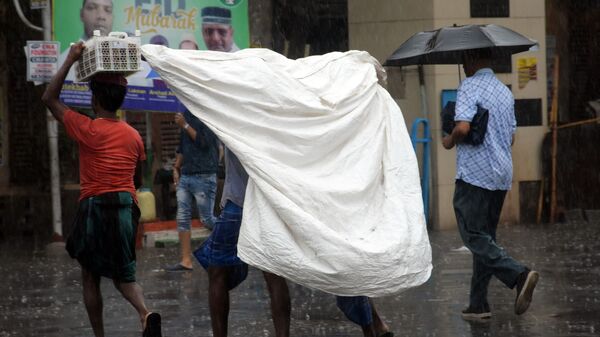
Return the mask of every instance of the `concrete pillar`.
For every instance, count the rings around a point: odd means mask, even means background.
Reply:
[[[8,88],[7,79],[8,67],[2,66],[0,69],[0,191],[4,188],[8,188],[10,174],[8,161],[9,131],[9,119],[7,103]],[[0,65],[8,65],[9,63],[6,47],[5,48],[0,49]],[[0,45],[5,46],[7,45],[7,32],[3,30],[0,34]],[[0,6],[0,17],[7,15],[8,3],[3,2]]]
[[[249,1],[248,5],[250,33],[250,47],[257,47],[273,49],[272,26],[273,28],[273,0],[255,0]]]

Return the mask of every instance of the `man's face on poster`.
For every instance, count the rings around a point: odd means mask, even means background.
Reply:
[[[230,52],[233,42],[233,30],[231,26],[226,24],[203,24],[202,27],[203,38],[205,43],[208,50],[217,51]]]
[[[112,0],[85,0],[82,8],[80,11],[80,18],[84,26],[84,32],[87,38],[93,37],[93,30],[100,30],[102,36],[106,36],[112,30],[113,16],[113,5]]]
[[[179,46],[179,49],[190,50],[198,50],[198,47],[195,42],[185,40],[187,41],[182,41]]]

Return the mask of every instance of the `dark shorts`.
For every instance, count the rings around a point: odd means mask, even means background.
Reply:
[[[67,239],[66,248],[70,256],[78,260],[82,267],[96,275],[107,277],[120,282],[135,282],[136,263],[135,244],[136,235],[140,212],[129,192],[112,192],[90,197],[80,201],[72,231]]]
[[[242,219],[242,208],[228,200],[224,208],[215,223],[211,235],[198,249],[194,251],[194,255],[201,265],[206,269],[210,267],[228,267],[230,270],[228,276],[228,286],[231,290],[244,281],[247,276],[248,270],[248,265],[240,260],[237,254],[237,245]]]
[[[372,313],[372,308],[368,297],[364,296],[356,296],[352,297],[340,296],[336,296],[336,303],[338,307],[345,315],[349,320],[356,324],[362,327],[366,327],[372,324],[373,320]]]

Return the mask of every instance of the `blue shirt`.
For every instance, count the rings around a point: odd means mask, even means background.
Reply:
[[[471,122],[477,111],[477,104],[489,111],[487,130],[483,143],[477,146],[460,143],[457,146],[457,172],[456,179],[460,179],[470,184],[489,190],[510,190],[512,179],[512,160],[511,147],[512,137],[516,129],[516,121],[514,111],[514,98],[507,86],[498,80],[491,69],[484,68],[479,70],[472,76],[464,80],[458,89],[457,96],[455,121],[464,121]]]
[[[184,128],[181,132],[179,145],[176,152],[182,154],[183,160],[181,170],[181,175],[206,174],[216,174],[218,167],[218,147],[217,138],[210,129],[196,117],[186,110],[183,115],[188,124],[196,131],[196,138],[194,141]]]

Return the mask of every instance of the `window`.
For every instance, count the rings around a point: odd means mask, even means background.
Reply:
[[[473,18],[479,18],[502,17],[509,17],[510,10],[509,9],[509,0],[470,0],[470,16]]]
[[[517,122],[517,126],[521,127],[526,126],[542,126],[542,103],[541,99],[515,99],[515,115]]]

